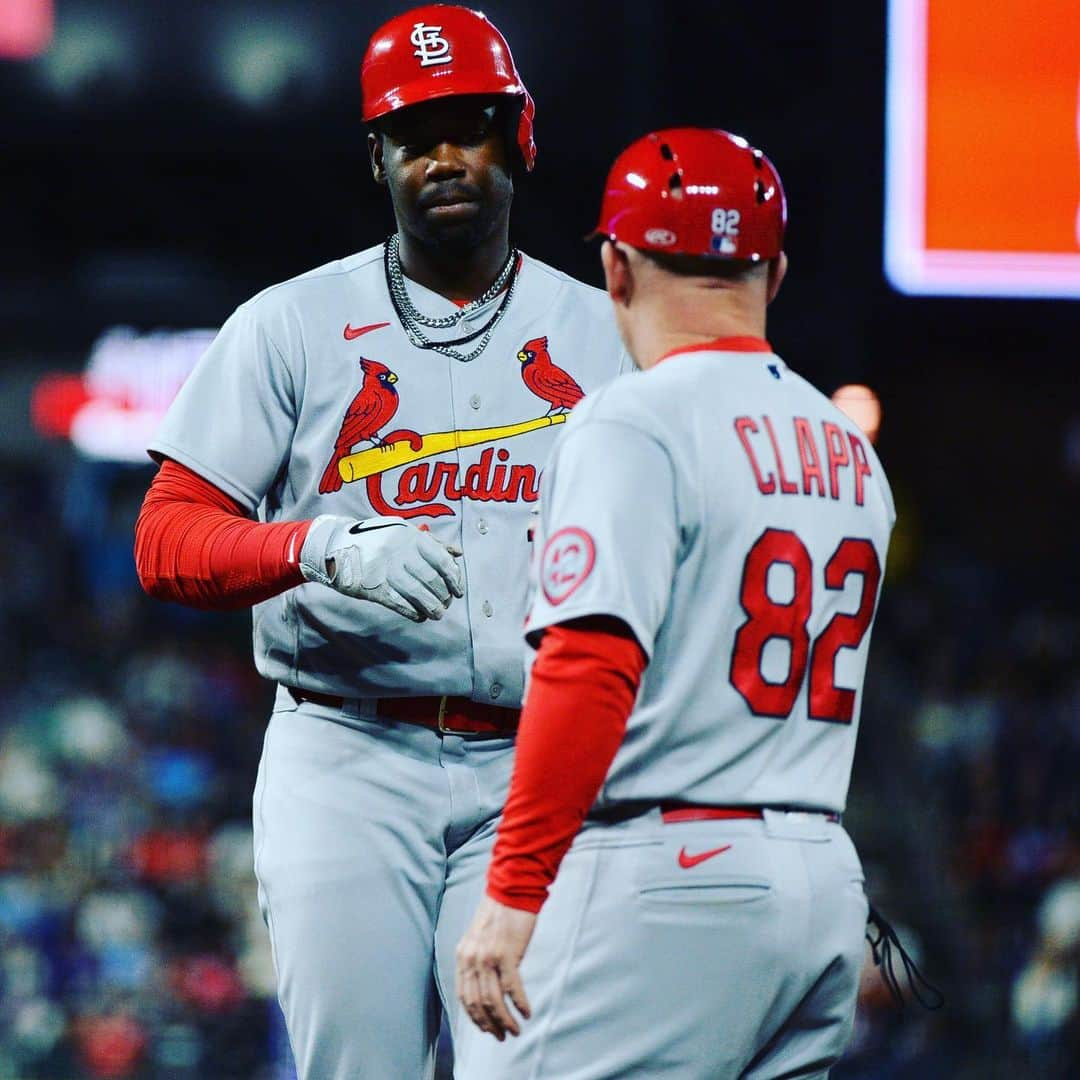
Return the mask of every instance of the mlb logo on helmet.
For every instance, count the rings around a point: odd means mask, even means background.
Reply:
[[[735,256],[738,252],[739,223],[742,215],[740,209],[728,209],[721,207],[715,207],[711,213],[711,227],[713,235],[710,242],[712,251],[718,254],[728,256]]]

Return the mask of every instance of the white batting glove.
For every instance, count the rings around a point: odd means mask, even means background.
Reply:
[[[415,622],[441,618],[453,597],[464,596],[463,573],[454,557],[463,554],[459,549],[442,544],[429,534],[393,517],[373,517],[360,521],[332,515],[320,515],[313,522],[300,553],[300,568],[305,579],[326,585],[346,595],[378,603]]]

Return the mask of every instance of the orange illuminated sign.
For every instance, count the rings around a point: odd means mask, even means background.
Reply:
[[[886,271],[894,286],[908,293],[1080,297],[1080,5],[1070,0],[890,0],[886,212]]]

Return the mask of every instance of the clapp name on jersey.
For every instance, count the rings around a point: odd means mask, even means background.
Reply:
[[[873,473],[864,444],[857,435],[830,421],[822,421],[817,426],[805,417],[790,417],[775,421],[767,414],[757,420],[747,415],[734,419],[734,429],[749,462],[758,490],[765,495],[814,495],[823,499],[826,494],[825,469],[828,475],[828,495],[837,501],[841,495],[840,470],[852,470],[854,478],[851,488],[856,506],[864,506],[865,479]],[[799,458],[798,467],[791,461],[786,468],[777,434],[785,428],[793,431]]]

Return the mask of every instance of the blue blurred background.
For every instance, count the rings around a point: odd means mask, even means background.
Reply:
[[[359,111],[358,65],[369,33],[405,5],[235,0],[177,5],[154,0],[0,0],[0,694],[0,1078],[289,1078],[292,1074],[251,874],[250,796],[271,694],[252,668],[247,617],[197,614],[142,597],[132,568],[132,523],[153,471],[139,451],[163,404],[232,307],[268,284],[381,240],[393,227],[388,202],[371,181]],[[598,284],[597,253],[584,245],[612,156],[645,129],[683,122],[726,127],[765,147],[785,179],[790,203],[790,277],[771,315],[769,339],[788,362],[827,393],[848,382],[872,385],[885,410],[878,448],[895,488],[900,518],[873,644],[848,824],[867,865],[869,890],[949,999],[941,1013],[897,1008],[868,967],[853,1046],[837,1078],[1080,1076],[1077,961],[1080,954],[1080,673],[1076,523],[1080,465],[1080,305],[1070,300],[919,299],[892,291],[882,271],[887,15],[885,3],[845,0],[799,5],[498,0],[484,9],[506,35],[537,104],[538,170],[518,185],[513,238],[531,254]]]

